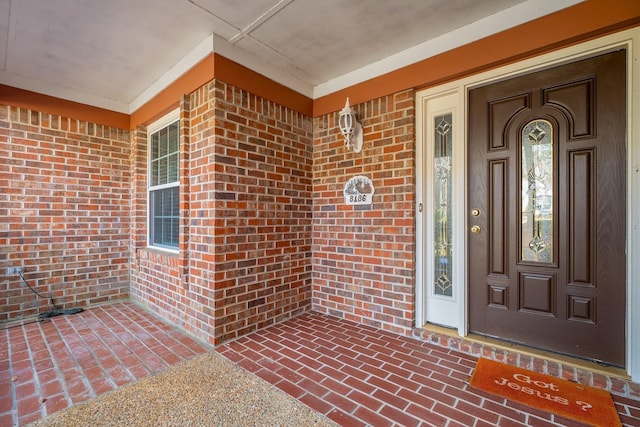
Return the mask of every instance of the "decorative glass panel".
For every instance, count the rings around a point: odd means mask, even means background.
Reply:
[[[551,263],[553,259],[553,216],[554,212],[553,199],[554,165],[553,129],[551,123],[545,120],[534,120],[526,125],[522,132],[522,158],[521,162],[522,198],[522,209],[521,214],[522,234],[521,238],[522,246],[522,260],[545,263]]]
[[[452,214],[451,201],[452,182],[451,178],[452,168],[452,113],[434,117],[434,210],[433,214],[434,220],[434,291],[435,295],[451,297],[453,293],[452,282],[452,271],[451,222]]]

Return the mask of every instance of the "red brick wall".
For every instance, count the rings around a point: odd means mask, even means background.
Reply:
[[[27,280],[41,295],[54,297],[55,303],[61,307],[83,307],[127,297],[129,286],[129,262],[130,148],[128,131],[30,110],[0,105],[0,264],[0,321],[31,316],[51,309],[50,301],[38,298],[22,283],[19,275],[6,275],[8,267],[22,267]]]
[[[413,91],[407,91],[354,106],[365,129],[365,141],[362,153],[347,153],[337,127],[335,113],[313,119],[221,82],[211,82],[181,100],[181,231],[179,255],[146,249],[147,229],[147,132],[143,126],[130,133],[65,119],[5,108],[2,119],[3,196],[9,221],[1,225],[5,266],[24,266],[28,277],[43,291],[52,291],[69,305],[86,305],[126,296],[128,281],[127,261],[131,261],[131,295],[136,300],[196,336],[215,344],[276,322],[310,308],[395,332],[408,333],[413,322],[415,257],[414,198],[415,111]],[[41,305],[18,282],[15,276],[0,291],[0,303],[7,308],[3,311],[30,315]],[[377,189],[371,206],[345,206],[342,191],[346,182],[355,175],[369,176]]]
[[[409,334],[413,323],[415,276],[415,121],[414,92],[409,90],[353,106],[365,132],[363,150],[359,153],[347,152],[337,124],[337,112],[314,118],[313,235],[313,309],[325,313],[395,332]],[[355,175],[364,175],[372,180],[375,190],[372,205],[349,206],[344,203],[343,188],[347,181]]]
[[[189,222],[189,196],[190,116],[191,112],[188,96],[183,96],[179,106],[180,132],[180,217],[179,250],[178,254],[147,248],[148,216],[147,195],[148,135],[145,127],[141,126],[135,130],[132,140],[132,178],[131,189],[133,197],[132,206],[132,225],[131,242],[132,246],[131,273],[131,295],[132,299],[147,307],[166,320],[206,341],[211,331],[204,326],[202,320],[205,316],[201,312],[203,307],[196,307],[193,294],[189,292],[188,260]]]
[[[134,152],[138,152],[134,176],[136,197],[133,208],[137,213],[132,289],[134,298],[183,328],[214,344],[274,323],[311,308],[311,225],[312,119],[272,102],[218,81],[203,86],[182,100],[183,167],[181,194],[185,221],[181,225],[180,255],[169,255],[146,249],[146,219],[139,214],[146,208],[146,171],[146,133],[141,129],[137,132]]]
[[[301,114],[218,81],[215,86],[216,95],[215,152],[208,173],[214,172],[215,177],[213,223],[215,254],[212,260],[202,259],[202,265],[214,272],[215,293],[216,341],[219,342],[277,322],[309,309],[311,301],[312,153],[312,119]],[[192,200],[198,199],[198,192],[192,191]],[[194,208],[192,214],[199,211]]]

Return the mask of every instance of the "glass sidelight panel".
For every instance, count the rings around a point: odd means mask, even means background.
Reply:
[[[434,208],[433,216],[434,220],[434,294],[449,297],[453,296],[452,277],[452,248],[451,241],[452,231],[451,227],[452,211],[451,201],[452,197],[452,146],[453,142],[452,133],[452,113],[434,117],[434,127],[435,131],[434,140]]]
[[[554,220],[553,191],[554,187],[553,128],[550,122],[543,120],[535,120],[528,123],[522,131],[521,166],[522,196],[521,225],[521,257],[522,261],[549,263],[553,262],[553,224]]]

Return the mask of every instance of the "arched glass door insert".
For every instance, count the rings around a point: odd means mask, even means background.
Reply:
[[[530,122],[523,128],[521,138],[521,181],[522,191],[521,195],[522,205],[520,214],[521,218],[521,260],[529,262],[552,263],[554,259],[553,255],[554,245],[553,237],[554,215],[554,160],[553,127],[549,121],[537,119]]]

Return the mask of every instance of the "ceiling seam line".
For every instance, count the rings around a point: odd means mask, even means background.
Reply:
[[[243,38],[249,36],[251,32],[260,27],[264,23],[274,16],[287,6],[295,0],[280,0],[279,2],[264,13],[254,20],[241,30],[241,33],[229,39],[230,42],[235,44],[236,40],[238,41]],[[240,37],[238,40],[238,35]]]
[[[10,40],[10,36],[12,31],[11,29],[16,26],[12,24],[15,18],[12,14],[12,10],[14,10],[13,5],[13,0],[9,0],[9,9],[7,26],[6,37],[6,43],[2,65],[2,70],[6,72],[7,71]]]

